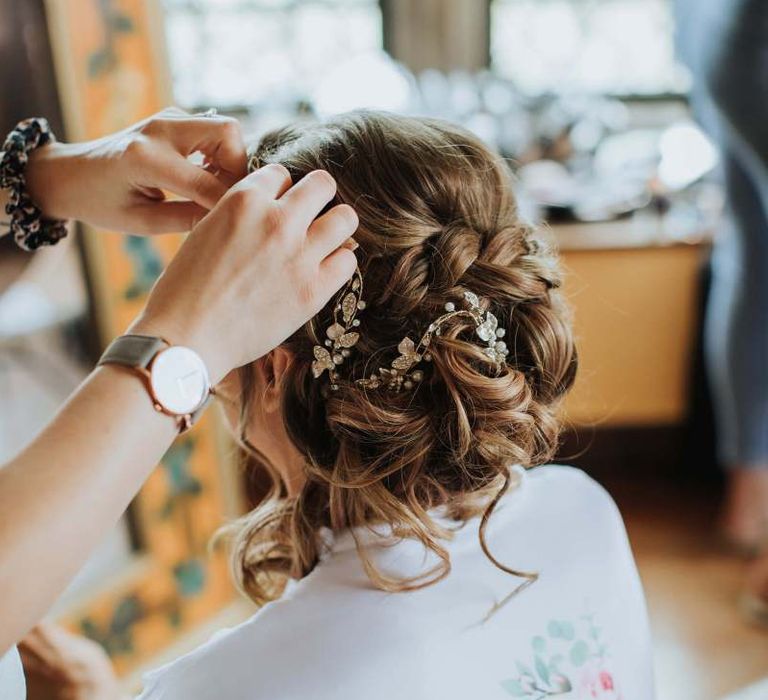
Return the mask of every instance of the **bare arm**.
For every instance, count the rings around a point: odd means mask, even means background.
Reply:
[[[194,229],[155,286],[145,310],[131,331],[167,337],[172,343],[190,346],[204,358],[214,383],[234,368],[265,354],[313,315],[352,274],[356,261],[350,250],[338,249],[356,229],[357,219],[351,208],[341,205],[314,219],[335,195],[335,184],[327,173],[312,173],[292,188],[288,172],[280,166],[267,166],[232,187]],[[0,637],[0,653],[15,643],[44,615],[108,529],[112,527],[177,433],[173,419],[155,412],[141,382],[129,373],[111,367],[97,369],[75,393],[55,419],[24,452],[0,469]]]
[[[0,649],[4,650],[19,640],[45,613],[125,509],[177,433],[174,420],[154,411],[141,382],[117,368],[105,367],[96,370],[73,395],[54,420],[26,450],[0,470],[0,595],[3,623],[0,633]]]

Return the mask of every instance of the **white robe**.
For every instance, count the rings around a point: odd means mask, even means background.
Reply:
[[[490,522],[487,541],[496,558],[512,568],[539,572],[540,577],[485,619],[490,611],[521,582],[491,565],[478,546],[478,520],[466,524],[447,545],[453,566],[449,577],[436,584],[414,592],[388,593],[373,589],[362,569],[349,531],[335,538],[330,551],[310,575],[289,587],[282,599],[264,607],[247,622],[219,633],[197,650],[147,675],[141,700],[504,700],[511,698],[649,700],[654,697],[650,636],[643,593],[621,518],[609,494],[585,474],[570,467],[547,466],[525,473],[520,486],[505,497]],[[374,545],[379,539],[367,530],[357,534],[372,545],[376,562],[389,573],[412,574],[424,569],[424,551],[418,544],[406,540],[385,548]]]

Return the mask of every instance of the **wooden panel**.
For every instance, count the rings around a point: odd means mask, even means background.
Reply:
[[[567,275],[565,288],[575,313],[575,324],[581,361],[579,375],[574,389],[566,404],[567,420],[576,425],[639,425],[672,424],[682,421],[686,410],[688,380],[694,334],[700,269],[707,247],[702,245],[604,250],[570,250],[562,253]]]

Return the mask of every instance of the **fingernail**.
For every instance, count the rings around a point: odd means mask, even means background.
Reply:
[[[354,251],[360,247],[356,240],[351,237],[342,244],[341,248],[347,248],[352,251]]]

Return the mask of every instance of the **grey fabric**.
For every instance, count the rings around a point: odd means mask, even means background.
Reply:
[[[136,335],[124,335],[115,339],[108,347],[99,361],[99,365],[112,363],[133,367],[139,367],[146,368],[149,363],[159,350],[166,346],[165,342],[159,338]]]
[[[713,257],[713,277],[705,331],[707,361],[715,402],[715,412],[718,422],[719,458],[727,466],[768,466],[768,3],[763,0],[676,0],[679,52],[693,73],[692,105],[698,120],[720,146],[722,158],[722,176],[727,195],[728,221],[717,240]]]

